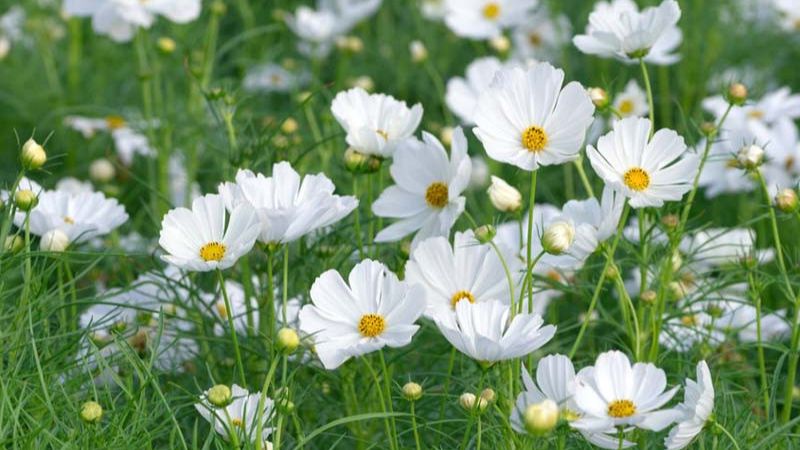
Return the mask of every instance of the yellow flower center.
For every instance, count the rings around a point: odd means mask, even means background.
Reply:
[[[543,128],[538,126],[530,126],[523,131],[522,138],[522,145],[531,152],[537,153],[543,150],[547,144],[548,140],[547,134]]]
[[[794,166],[796,161],[794,157],[792,156],[788,156],[785,160],[785,167],[787,170],[791,170]]]
[[[623,115],[628,115],[632,113],[634,109],[634,102],[628,99],[625,99],[620,103],[619,108],[619,112]]]
[[[243,427],[243,420],[240,418],[236,417],[231,419],[231,424],[235,427]]]
[[[224,302],[217,302],[215,306],[220,317],[227,320],[228,314],[227,308]]]
[[[383,333],[386,327],[386,322],[382,315],[370,313],[362,316],[358,325],[358,329],[362,336],[367,337],[376,337]]]
[[[689,327],[693,327],[699,324],[696,316],[692,315],[687,315],[682,317],[681,318],[681,323],[686,326]]]
[[[608,405],[608,416],[615,418],[624,418],[632,416],[636,413],[636,407],[632,401],[628,400],[615,400]]]
[[[200,250],[200,256],[203,260],[207,262],[212,261],[218,261],[222,260],[225,255],[226,249],[225,245],[219,242],[210,242],[202,247]]]
[[[536,47],[540,46],[543,40],[540,34],[536,32],[532,32],[528,34],[528,38],[529,42],[532,46]]]
[[[764,112],[755,108],[747,113],[748,117],[752,119],[762,119],[764,116]]]
[[[425,199],[428,205],[433,208],[443,208],[448,203],[449,195],[448,186],[441,182],[435,182],[430,184],[426,190]]]
[[[551,280],[555,282],[561,282],[563,279],[562,275],[557,271],[555,269],[551,269],[546,273],[546,277]]]
[[[388,133],[386,131],[382,130],[378,129],[380,130],[376,130],[376,133],[381,136],[384,140],[384,141],[388,141],[389,139]]]
[[[579,419],[581,416],[580,414],[567,408],[564,408],[561,413],[561,417],[565,420],[569,422]]]
[[[109,129],[112,130],[120,129],[126,125],[126,121],[122,117],[118,116],[112,116],[114,115],[106,117],[106,123]]]
[[[460,290],[454,294],[451,298],[451,306],[454,308],[460,301],[465,300],[469,301],[471,303],[475,303],[475,299],[474,295],[470,292],[466,290]]]
[[[634,167],[625,172],[623,179],[626,186],[635,191],[642,191],[648,188],[650,184],[650,175],[643,169],[638,167]]]
[[[63,222],[67,224],[72,225],[76,222],[75,221],[72,217],[68,216],[64,216],[63,218]]]
[[[270,79],[271,83],[275,85],[279,84],[282,80],[281,76],[277,74],[272,74],[270,77]]]
[[[485,5],[482,11],[483,15],[486,19],[492,20],[496,20],[499,16],[501,11],[499,3],[494,2],[490,2]]]

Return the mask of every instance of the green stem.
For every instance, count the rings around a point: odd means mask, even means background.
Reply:
[[[255,446],[256,450],[261,450],[263,443],[261,437],[263,434],[263,414],[269,387],[280,360],[280,358],[273,357],[273,358],[263,385],[259,399],[258,409],[256,423],[257,423],[256,434],[256,444]]]
[[[415,442],[415,446],[416,450],[421,450],[421,446],[416,417],[415,406],[415,401],[412,400],[410,403],[410,409],[412,425],[412,429]]]
[[[583,159],[584,158],[580,157],[573,162],[576,168],[584,188],[589,196],[594,198],[596,196],[591,183],[588,178],[585,170],[583,166]]]
[[[388,413],[384,393],[383,385],[379,379],[375,371],[366,357],[362,357],[366,367],[373,379],[375,390],[378,396],[380,406],[383,413]],[[397,449],[397,448],[394,438],[393,440],[392,426],[387,415],[384,418],[384,425],[386,434],[389,441],[389,446],[391,450]]]
[[[654,118],[655,110],[652,89],[650,80],[647,68],[643,58],[640,58],[639,60],[643,78],[646,90],[649,109],[649,119],[651,123],[650,134],[651,139],[655,131],[655,123]]]
[[[386,364],[383,350],[378,350],[384,384],[386,403],[387,408],[389,413],[393,414],[393,405],[391,393],[391,376]],[[395,447],[400,449],[397,435],[395,419],[393,415],[390,420],[392,434],[391,434]]]
[[[221,291],[223,296],[227,314],[226,315],[234,348],[235,356],[241,383],[246,386],[246,378],[239,345],[238,338],[234,324],[233,315],[233,310],[226,289],[223,275],[221,270],[217,269],[218,279]]]
[[[761,390],[763,401],[764,412],[767,418],[770,416],[769,393],[766,371],[765,357],[764,352],[762,336],[761,296],[754,276],[753,270],[748,270],[748,282],[753,301],[754,301],[756,310],[756,325],[757,351]]]
[[[265,301],[261,303],[259,318],[259,327],[260,333],[266,337],[269,342],[271,355],[273,354],[274,346],[273,340],[274,336],[275,296],[274,273],[274,251],[269,248],[266,249],[267,257],[267,276]]]
[[[527,285],[527,289],[529,309],[532,308],[533,302],[533,295],[532,276],[533,266],[532,255],[534,211],[535,203],[535,197],[538,171],[535,170],[531,172],[528,218],[527,231],[526,254],[527,270],[526,268],[525,282]]]
[[[714,421],[714,425],[724,434],[726,435],[726,436],[737,450],[740,450],[740,447],[737,441],[727,429],[722,425],[718,422]]]
[[[358,248],[359,260],[364,260],[363,239],[361,229],[360,205],[355,208],[354,226],[354,230],[356,235],[356,240]],[[352,186],[353,194],[358,200],[358,176],[355,174],[353,174],[352,181]]]

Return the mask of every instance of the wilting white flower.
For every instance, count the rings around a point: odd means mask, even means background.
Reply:
[[[562,13],[555,16],[541,5],[536,9],[535,13],[530,15],[512,30],[512,38],[514,45],[514,55],[520,60],[554,61],[559,59],[566,44],[570,43],[571,33],[571,25],[568,18]]]
[[[334,116],[347,133],[347,143],[359,153],[391,158],[399,142],[412,136],[421,121],[423,109],[419,103],[409,108],[406,103],[384,94],[370,94],[361,88],[354,88],[347,91],[341,92],[334,98],[331,109]]]
[[[459,301],[455,307],[455,314],[442,314],[435,317],[436,324],[443,336],[459,351],[483,364],[491,364],[496,362],[525,356],[544,346],[555,335],[556,327],[552,325],[544,325],[542,317],[537,314],[520,313],[510,318],[510,306],[500,301],[491,301],[475,303]]]
[[[624,118],[629,117],[643,117],[647,115],[649,111],[649,107],[646,94],[633,78],[626,84],[625,89],[614,98],[613,108]]]
[[[427,306],[425,315],[431,319],[443,314],[453,314],[456,305],[463,300],[473,303],[483,302],[500,299],[507,304],[510,298],[509,282],[499,256],[489,244],[479,244],[471,231],[464,233],[456,233],[452,247],[446,237],[432,237],[421,242],[412,253],[405,270],[407,282],[421,286],[424,290]],[[519,280],[516,274],[521,266],[520,261],[515,258],[505,260],[512,277],[512,282],[516,285]]]
[[[462,129],[456,128],[453,134],[450,159],[441,143],[431,134],[423,132],[423,140],[411,139],[404,141],[395,154],[390,171],[392,178],[396,184],[387,188],[373,204],[372,209],[377,216],[400,219],[379,232],[375,238],[376,242],[389,242],[396,241],[409,234],[416,232],[412,243],[412,247],[426,238],[434,236],[448,236],[453,225],[464,210],[466,198],[460,194],[467,188],[471,174],[471,161],[467,154],[467,141]]]
[[[524,389],[518,396],[511,414],[510,421],[513,429],[519,433],[526,433],[524,416],[527,409],[532,405],[546,400],[550,400],[556,403],[561,417],[571,423],[582,415],[574,400],[575,382],[575,372],[574,367],[570,359],[564,355],[556,354],[546,356],[539,361],[536,373],[536,383],[531,377],[523,365],[522,378]],[[579,430],[583,436],[593,444],[608,449],[617,449],[619,440],[615,435],[615,430],[611,429],[606,433]],[[626,440],[623,443],[623,448],[631,447],[635,444]]]
[[[605,1],[596,3],[593,11],[590,15],[585,34],[574,36],[573,42],[582,52],[603,57],[613,57],[625,62],[631,62],[641,58],[650,63],[662,65],[672,64],[678,61],[680,57],[673,53],[682,40],[682,34],[676,25],[681,15],[680,8],[676,0],[665,0],[659,6],[645,8],[640,12],[633,0],[613,0],[609,3]]]
[[[445,101],[449,109],[465,124],[474,124],[473,116],[481,93],[490,86],[496,73],[505,66],[500,60],[494,57],[483,57],[475,60],[468,65],[466,69],[465,77],[454,77],[447,81]]]
[[[474,115],[476,126],[473,131],[483,144],[488,155],[495,160],[508,163],[529,171],[537,170],[541,166],[553,165],[575,160],[578,156],[588,128],[591,124],[594,107],[585,89],[578,82],[571,82],[562,88],[565,72],[546,63],[538,63],[526,70],[518,67],[501,70],[496,76],[490,87],[481,93]],[[521,103],[526,107],[517,107]]]
[[[173,206],[184,206],[189,204],[196,198],[201,197],[200,187],[197,182],[190,182],[189,176],[186,168],[184,155],[180,151],[175,151],[170,155],[168,163],[169,188],[170,198]]]
[[[668,450],[679,450],[688,446],[703,429],[713,413],[715,392],[709,369],[705,361],[700,361],[696,367],[697,380],[686,379],[684,402],[677,406],[677,410],[683,414],[665,439],[664,444]]]
[[[227,269],[252,249],[261,228],[256,212],[249,204],[242,203],[232,208],[228,215],[221,195],[209,194],[193,200],[191,209],[180,207],[169,211],[162,220],[159,244],[168,253],[162,256],[163,260],[180,268],[193,271],[209,271],[217,269]]]
[[[278,64],[268,63],[255,66],[248,69],[242,83],[245,90],[255,92],[289,92],[298,88],[307,83],[309,77],[307,72],[293,73]]]
[[[209,400],[209,391],[205,391],[198,402],[194,406],[201,416],[211,424],[216,432],[224,437],[226,441],[231,441],[230,434],[235,432],[238,442],[245,442],[254,443],[257,437],[259,414],[259,405],[261,401],[261,392],[256,392],[251,394],[248,390],[233,383],[231,390],[231,403],[224,407],[215,407]],[[261,439],[265,442],[272,432],[272,428],[266,425],[273,419],[274,401],[266,396],[260,414],[262,433]]]
[[[587,152],[592,166],[605,183],[629,198],[629,204],[636,209],[650,206],[661,207],[665,201],[679,201],[685,192],[690,190],[699,165],[699,157],[694,154],[686,154],[686,146],[683,139],[675,131],[667,129],[658,130],[651,139],[649,136],[652,125],[648,119],[628,118],[614,122],[613,130],[599,139],[596,147],[587,146]]]
[[[234,211],[240,204],[246,204],[257,212],[261,227],[259,240],[264,243],[289,243],[313,232],[336,223],[348,215],[357,207],[358,201],[355,197],[334,195],[335,186],[332,181],[323,174],[300,176],[287,161],[273,164],[272,176],[268,177],[245,170],[238,170],[235,183],[228,182],[220,184],[219,191],[229,211]]]
[[[444,0],[446,14],[444,19],[446,24],[455,34],[472,39],[487,39],[499,36],[503,30],[523,22],[527,16],[529,11],[537,5],[537,0]]]
[[[510,185],[501,178],[495,176],[491,176],[492,181],[490,186],[487,190],[490,200],[493,206],[500,211],[505,212],[515,212],[520,210],[522,206],[522,195],[517,189]]]
[[[595,365],[582,369],[577,376],[574,398],[575,403],[585,415],[570,424],[575,428],[581,430],[604,432],[616,426],[634,426],[648,430],[659,431],[675,421],[681,415],[673,409],[658,410],[672,398],[677,391],[678,387],[666,391],[666,376],[663,370],[650,363],[637,363],[632,366],[627,356],[620,351],[610,351],[598,355]]]
[[[39,201],[37,205],[30,213],[30,229],[33,234],[42,236],[49,231],[59,229],[68,236],[70,243],[83,243],[95,237],[107,234],[127,221],[128,215],[116,199],[110,199],[98,192],[80,192],[75,194],[59,191],[44,191],[39,194]],[[24,226],[24,216],[16,215],[14,222],[16,226],[20,227]]]
[[[600,201],[594,198],[590,198],[585,200],[571,200],[564,204],[562,210],[564,215],[570,218],[577,223],[589,224],[595,229],[597,240],[602,242],[615,234],[619,224],[624,206],[625,197],[620,193],[608,187],[604,187]]]
[[[299,314],[300,330],[314,339],[316,353],[327,370],[334,370],[349,359],[381,349],[385,346],[400,347],[408,345],[419,327],[414,323],[425,310],[425,301],[420,288],[403,283],[381,263],[373,260],[364,260],[356,265],[350,273],[347,284],[336,270],[328,270],[318,277],[312,285],[310,293],[313,304],[304,306]]]
[[[190,22],[199,17],[201,10],[201,0],[149,0],[144,2],[137,0],[65,0],[63,5],[65,14],[81,17],[91,17],[94,31],[99,34],[106,35],[116,42],[126,42],[132,39],[138,28],[150,28],[159,14],[173,22],[182,24]]]

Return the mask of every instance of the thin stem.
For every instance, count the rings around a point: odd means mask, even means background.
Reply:
[[[283,265],[282,288],[282,316],[283,326],[285,327],[289,325],[287,316],[288,302],[288,282],[289,260],[289,244],[284,244]]]
[[[393,413],[393,406],[391,392],[391,377],[386,364],[383,350],[378,350],[384,384],[387,408],[389,413]],[[391,435],[394,442],[395,448],[399,448],[399,445],[397,436],[396,425],[394,415],[390,419],[390,421],[392,434]]]
[[[238,341],[238,336],[234,324],[233,315],[233,311],[227,292],[223,275],[221,270],[217,269],[218,280],[223,297],[226,309],[226,315],[234,348],[235,356],[241,383],[246,386],[246,378]]]
[[[410,409],[412,425],[413,436],[414,436],[416,450],[421,450],[421,446],[420,439],[418,431],[416,416],[415,409],[415,401],[412,400],[410,403]]]
[[[526,254],[527,269],[526,272],[525,281],[527,284],[528,301],[531,308],[532,307],[533,301],[532,270],[533,272],[532,250],[534,213],[537,178],[538,171],[534,170],[531,174],[528,217],[527,231]]]
[[[360,205],[355,208],[354,215],[355,213],[354,222],[354,229],[356,236],[356,240],[358,248],[359,260],[364,260],[363,239],[361,229]],[[354,174],[352,178],[352,184],[353,196],[358,199],[358,177]]]
[[[622,450],[624,447],[624,431],[623,427],[619,427],[618,430],[618,450]]]
[[[748,283],[752,298],[755,304],[756,314],[756,324],[757,352],[760,380],[761,387],[760,387],[763,398],[763,408],[768,419],[770,415],[769,392],[766,371],[765,357],[764,353],[762,331],[761,296],[758,291],[758,287],[752,270],[748,270]]]
[[[375,371],[366,357],[362,357],[366,367],[371,376],[372,376],[376,392],[377,392],[380,406],[383,413],[388,413],[384,397],[384,390],[382,389],[382,385]],[[384,417],[384,424],[387,436],[389,440],[389,447],[393,450],[397,448],[397,447],[393,438],[392,427],[388,417]]]
[[[262,441],[261,437],[263,434],[263,414],[269,387],[279,363],[280,358],[273,358],[263,385],[259,399],[257,415],[256,442],[256,450],[262,450]]]
[[[259,319],[259,329],[262,334],[267,337],[270,347],[270,354],[273,354],[274,344],[273,345],[274,331],[275,300],[274,269],[274,251],[268,247],[266,251],[267,255],[267,276],[265,301],[261,303]]]
[[[585,170],[583,166],[583,159],[584,158],[580,157],[573,162],[576,168],[584,188],[589,196],[594,198],[596,196],[591,183],[588,178]]]
[[[445,409],[454,367],[457,351],[454,346],[451,350],[449,360],[447,373],[443,389],[442,398],[440,404],[437,437],[434,447],[438,447],[439,442],[443,434],[441,431],[441,427],[444,422]]]
[[[655,110],[652,89],[650,80],[647,68],[643,58],[640,58],[639,60],[643,78],[646,90],[649,109],[649,119],[651,123],[650,133],[650,137],[652,137],[655,131],[655,123],[654,118]]]
[[[717,428],[724,434],[726,435],[726,436],[737,450],[740,450],[740,447],[737,441],[727,429],[722,425],[718,422],[715,421],[714,423]]]

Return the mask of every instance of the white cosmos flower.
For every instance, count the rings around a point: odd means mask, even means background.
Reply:
[[[648,430],[659,431],[673,422],[679,417],[679,413],[672,409],[658,410],[677,393],[678,386],[666,391],[666,376],[663,370],[650,363],[637,363],[632,366],[628,358],[624,353],[615,350],[600,354],[597,358],[595,365],[582,369],[577,376],[574,398],[577,406],[585,415],[570,424],[576,429],[592,431],[605,431],[617,426],[634,426]]]
[[[769,128],[762,126],[753,126],[757,141],[765,143],[764,148],[766,154],[765,163],[760,167],[770,192],[773,197],[779,188],[793,188],[797,183],[800,172],[800,141],[797,127],[793,121],[788,119],[781,119]]]
[[[679,450],[687,447],[703,429],[713,413],[715,392],[710,372],[705,361],[700,361],[696,367],[697,380],[686,379],[684,402],[677,406],[677,410],[681,412],[683,416],[665,439],[664,444],[667,450]]]
[[[251,394],[248,390],[233,383],[231,387],[231,404],[221,408],[212,405],[208,398],[209,392],[205,391],[198,402],[194,406],[201,416],[211,424],[216,432],[222,436],[226,441],[230,441],[230,433],[235,430],[238,443],[246,442],[253,443],[257,439],[260,393],[256,392]],[[273,418],[274,401],[266,396],[261,412],[262,432],[261,439],[265,442],[272,432],[273,428],[266,426]]]
[[[381,349],[385,346],[396,348],[408,345],[420,326],[413,324],[425,310],[425,300],[421,287],[401,283],[396,275],[380,262],[366,259],[352,268],[347,283],[336,270],[327,270],[314,281],[310,293],[313,304],[304,306],[299,313],[300,330],[313,338],[317,354],[326,369],[333,370],[349,359]]]
[[[347,33],[362,20],[376,12],[383,0],[319,0],[317,10],[306,6],[301,6],[296,9],[295,14],[286,14],[286,22],[289,27],[302,41],[299,45],[299,50],[306,55],[319,58],[324,57],[329,53],[332,44],[336,38]]]
[[[733,106],[723,126],[726,129],[736,129],[747,123],[760,123],[770,126],[782,120],[795,120],[800,118],[800,94],[793,94],[789,87],[785,86],[765,94],[759,99],[740,106]],[[727,100],[721,96],[715,96],[703,100],[702,104],[703,108],[714,115],[717,121],[723,116],[729,105]]]
[[[381,157],[391,157],[399,142],[412,136],[419,125],[423,112],[422,105],[416,104],[409,109],[406,103],[386,94],[370,94],[361,88],[355,88],[338,93],[334,99],[331,108],[333,115],[347,133],[346,141],[352,148],[361,153]]]
[[[146,1],[134,0],[64,0],[64,12],[69,15],[83,17],[92,17],[92,26],[96,33],[109,36],[113,40],[119,42],[126,42],[131,40],[139,27],[148,28],[155,22],[157,16],[161,15],[173,22],[182,24],[190,22],[199,17],[201,10],[201,0],[150,0]]]
[[[601,242],[609,238],[615,234],[618,228],[624,206],[625,197],[620,193],[608,187],[604,187],[600,201],[594,198],[590,198],[585,200],[569,200],[562,208],[563,214],[579,224],[589,224],[595,229],[597,240]]]
[[[508,280],[500,258],[490,245],[478,243],[471,231],[463,233],[457,232],[452,247],[446,237],[432,237],[421,242],[412,253],[405,269],[407,282],[421,286],[424,290],[427,303],[425,315],[430,318],[434,318],[441,314],[453,314],[456,304],[464,300],[473,303],[499,299],[508,304],[510,300]],[[517,274],[521,266],[520,261],[511,257],[506,263],[516,285],[519,280]]]
[[[563,49],[570,41],[571,35],[571,25],[568,18],[562,13],[555,16],[542,5],[534,13],[530,15],[520,24],[513,29],[512,35],[514,54],[519,60],[553,61],[561,58]]]
[[[56,182],[56,191],[60,191],[72,195],[76,195],[82,193],[90,193],[94,191],[93,185],[87,181],[82,181],[73,177],[65,177]]]
[[[454,77],[447,81],[445,101],[448,107],[464,124],[474,124],[473,116],[480,94],[489,87],[496,73],[507,65],[494,57],[481,57],[471,62],[466,69],[465,77]]]
[[[665,0],[659,6],[645,8],[640,12],[633,0],[614,0],[609,3],[604,1],[596,4],[593,11],[590,15],[585,34],[574,36],[573,43],[584,53],[608,58],[613,57],[628,63],[643,57],[646,62],[662,65],[673,64],[681,58],[673,52],[683,39],[680,30],[676,25],[681,15],[680,8],[676,0]]]
[[[257,212],[261,227],[259,240],[264,243],[288,243],[340,221],[357,207],[358,201],[355,197],[334,195],[335,184],[322,173],[301,177],[287,161],[273,164],[272,176],[268,177],[245,170],[238,170],[235,183],[228,182],[220,184],[219,191],[229,211],[233,211],[238,205],[245,204],[251,207]]]
[[[643,117],[647,115],[649,111],[649,107],[646,94],[636,81],[632,79],[626,84],[625,89],[614,98],[613,106],[615,110],[619,112],[622,118],[631,117]]]
[[[539,361],[536,373],[536,382],[532,379],[527,370],[523,367],[522,372],[523,390],[518,396],[511,414],[510,421],[513,429],[519,433],[526,433],[524,422],[524,414],[528,407],[547,399],[554,401],[558,405],[561,418],[569,422],[576,420],[582,416],[574,400],[575,382],[575,372],[574,367],[570,359],[563,355],[555,354],[546,356]],[[593,444],[608,449],[618,449],[619,439],[615,436],[616,430],[610,429],[607,433],[579,430],[583,436]],[[622,448],[628,448],[636,444],[625,440]]]
[[[740,168],[736,159],[736,153],[745,145],[750,145],[756,141],[755,135],[751,132],[749,127],[743,127],[736,128],[723,127],[718,138],[712,145],[699,179],[699,186],[704,187],[705,198],[714,198],[723,194],[733,194],[753,191],[757,185],[751,174]],[[698,144],[698,148],[704,148],[706,144],[705,139]]]
[[[293,73],[278,64],[270,63],[255,66],[248,69],[242,83],[245,90],[253,92],[289,92],[298,88],[307,83],[309,77],[307,72]]]
[[[408,234],[417,232],[412,242],[412,247],[426,238],[434,236],[448,236],[453,225],[465,208],[465,197],[461,195],[468,185],[471,175],[471,161],[467,153],[467,140],[460,126],[454,130],[449,161],[444,147],[433,135],[424,132],[422,141],[413,138],[404,141],[396,153],[390,169],[391,176],[396,184],[386,188],[371,207],[376,216],[394,218],[399,220],[380,231],[375,238],[376,242],[390,242],[399,240]]]
[[[565,73],[547,63],[538,63],[527,69],[516,67],[499,71],[490,87],[481,93],[474,115],[476,126],[473,131],[483,144],[488,155],[495,160],[508,163],[529,171],[535,170],[539,167],[572,161],[578,157],[588,128],[592,122],[594,107],[586,90],[578,82],[571,82],[562,88]]]
[[[523,22],[532,8],[536,7],[538,0],[444,0],[445,10],[445,23],[456,35],[472,39],[487,39],[499,36],[502,30]]]
[[[596,147],[587,146],[587,152],[592,166],[605,183],[629,198],[629,204],[635,208],[663,206],[664,201],[679,201],[683,195],[690,190],[700,162],[695,154],[686,154],[686,146],[683,139],[675,131],[667,129],[658,130],[651,139],[648,138],[652,124],[648,119],[628,118],[614,122],[613,130],[600,138]]]
[[[128,166],[132,164],[135,154],[148,157],[153,156],[154,152],[146,136],[133,128],[125,119],[119,116],[109,116],[105,118],[95,118],[79,116],[66,116],[63,124],[81,133],[85,139],[92,138],[98,131],[106,131],[110,133],[114,141],[115,147],[120,160],[124,165]],[[157,122],[140,125],[143,127],[157,126]]]
[[[95,237],[107,234],[127,221],[128,215],[116,199],[110,199],[98,192],[82,192],[75,194],[59,191],[42,191],[39,196],[39,201],[35,208],[30,212],[30,229],[33,234],[42,236],[49,231],[56,229],[63,231],[68,237],[70,242],[76,244],[88,241]],[[15,224],[18,228],[24,226],[24,216],[15,215]]]
[[[239,204],[228,214],[222,197],[213,193],[193,200],[191,209],[180,207],[169,211],[162,220],[159,244],[167,253],[161,257],[166,262],[190,271],[209,271],[217,269],[223,270],[232,266],[241,257],[250,251],[255,243],[261,227],[254,209],[249,204]]]
[[[784,30],[792,32],[798,32],[800,29],[800,1],[796,0],[773,0],[775,7],[781,15],[781,19],[780,23]]]
[[[659,343],[666,348],[678,352],[688,352],[692,350],[696,344],[707,343],[715,345],[722,343],[724,339],[724,334],[713,328],[714,318],[705,312],[693,313],[690,312],[679,317],[665,317],[663,324],[663,328],[659,337]]]
[[[690,258],[689,265],[694,272],[702,272],[720,266],[739,263],[744,260],[754,259],[763,263],[771,260],[773,256],[770,250],[759,251],[755,248],[756,234],[751,228],[710,228],[698,231],[682,242],[680,246],[681,252]]]
[[[496,362],[525,356],[539,349],[552,339],[557,328],[552,325],[545,325],[541,315],[522,313],[510,318],[510,305],[496,300],[474,303],[460,301],[456,305],[454,314],[439,315],[435,317],[436,324],[443,336],[459,351],[482,364],[491,364]]]

